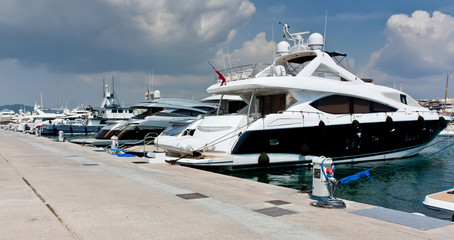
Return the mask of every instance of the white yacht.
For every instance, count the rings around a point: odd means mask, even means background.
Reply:
[[[5,109],[0,112],[0,124],[8,124],[16,114],[15,113],[14,111],[7,109]]]
[[[206,89],[209,94],[237,95],[249,103],[242,113],[214,116],[207,116],[192,123],[180,134],[176,136],[161,135],[155,141],[155,145],[176,157],[172,160],[179,164],[200,167],[218,167],[226,169],[296,165],[306,165],[316,156],[326,156],[339,163],[380,160],[410,156],[418,153],[443,130],[451,119],[422,107],[411,97],[405,93],[392,88],[375,85],[369,80],[363,80],[336,63],[334,54],[323,51],[323,36],[317,33],[311,34],[306,43],[302,36],[308,32],[290,34],[287,23],[283,27],[286,38],[294,43],[292,47],[286,40],[277,44],[277,56],[271,65],[253,65],[222,71],[225,81],[219,81]]]
[[[41,128],[42,124],[47,123],[57,118],[64,116],[64,114],[52,112],[44,112],[41,108],[41,106],[35,104],[33,112],[27,113],[20,112],[20,113],[17,117],[13,118],[14,124],[13,130],[23,132],[30,133],[34,133]]]
[[[109,83],[103,82],[103,93],[104,97],[100,109],[95,109],[90,106],[87,108],[84,107],[76,108],[71,111],[65,111],[63,116],[52,121],[42,124],[41,129],[41,135],[57,135],[61,131],[72,134],[83,134],[96,133],[110,122],[126,120],[133,116],[133,112],[131,108],[125,108],[121,107],[115,94],[113,87],[113,80]]]
[[[213,113],[216,109],[216,105],[193,100],[170,98],[160,98],[160,91],[154,91],[148,100],[142,103],[132,106],[134,110],[135,116],[130,119],[127,123],[123,122],[119,123],[109,130],[110,132],[103,136],[101,136],[101,132],[95,137],[98,139],[110,139],[111,136],[116,135],[119,140],[143,140],[147,135],[151,137],[155,137],[165,129],[172,126],[172,124],[186,124],[197,119],[198,116]]]

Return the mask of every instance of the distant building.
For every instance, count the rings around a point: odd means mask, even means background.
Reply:
[[[417,100],[420,105],[427,108],[431,110],[434,110],[438,112],[443,112],[443,110],[444,108],[446,113],[453,113],[454,111],[454,98],[447,98],[445,104],[445,100],[444,98],[441,98],[437,99],[423,99]]]

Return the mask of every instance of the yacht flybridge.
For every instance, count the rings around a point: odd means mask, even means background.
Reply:
[[[207,88],[209,94],[237,95],[249,103],[242,113],[212,116],[207,116],[192,123],[187,129],[177,136],[159,136],[154,143],[175,156],[174,161],[179,164],[202,167],[219,167],[229,169],[240,167],[264,167],[309,164],[314,156],[324,156],[332,158],[334,162],[341,163],[380,160],[410,156],[418,153],[445,128],[450,119],[420,106],[415,100],[405,93],[391,88],[376,85],[362,79],[336,64],[331,53],[323,52],[323,37],[317,33],[310,35],[306,43],[301,37],[308,32],[290,34],[285,23],[284,33],[288,40],[293,41],[293,47],[286,40],[277,44],[277,56],[272,65],[253,65],[224,71],[225,83],[219,82]]]

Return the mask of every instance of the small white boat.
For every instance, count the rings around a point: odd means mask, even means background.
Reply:
[[[444,210],[449,211],[454,213],[454,188],[453,188],[440,192],[431,194],[426,196],[423,202],[423,204],[430,208],[432,208]],[[452,220],[454,221],[454,214]]]
[[[5,109],[0,112],[0,124],[8,124],[15,115],[16,115],[14,111],[7,109]]]

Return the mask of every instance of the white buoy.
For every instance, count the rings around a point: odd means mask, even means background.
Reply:
[[[59,131],[58,143],[59,142],[64,142],[65,140],[64,136],[64,132],[63,131]]]
[[[112,136],[111,138],[112,142],[111,145],[111,149],[117,149],[118,147],[118,137],[116,136]]]

